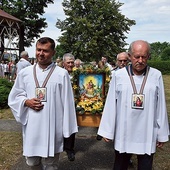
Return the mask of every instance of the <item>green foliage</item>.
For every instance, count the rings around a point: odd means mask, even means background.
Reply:
[[[0,109],[7,108],[8,106],[8,96],[13,85],[14,84],[10,82],[6,79],[4,79],[0,78]]]
[[[170,74],[170,60],[168,61],[150,61],[149,60],[148,65],[157,69],[161,71],[163,75],[164,74],[165,75],[166,74]]]
[[[165,60],[170,60],[170,46],[166,48],[165,48],[161,54],[161,56],[162,60],[167,61]]]
[[[62,45],[57,45],[55,51],[56,49],[56,53],[54,57],[54,60],[59,57],[60,58],[62,58],[65,53],[64,49],[60,46]]]
[[[125,39],[128,38],[124,35],[130,31],[130,26],[135,25],[135,21],[127,18],[120,13],[120,8],[123,4],[119,2],[115,2],[115,0],[86,0],[82,1],[78,0],[71,0],[73,1],[64,0],[62,4],[63,4],[65,15],[66,15],[66,19],[62,21],[59,18],[55,26],[60,29],[61,29],[62,33],[58,40],[60,43],[62,49],[66,52],[72,52],[75,57],[82,59],[86,62],[92,61],[94,60],[98,61],[103,55],[107,55],[111,60],[115,57],[118,52],[122,51],[126,44]]]
[[[50,3],[54,3],[54,0],[43,0],[39,1],[31,0],[3,0],[3,5],[1,1],[1,9],[2,9],[6,12],[16,17],[22,21],[21,27],[24,28],[21,30],[21,34],[23,34],[24,40],[24,46],[27,47],[31,46],[31,43],[33,43],[35,38],[39,38],[40,36],[39,34],[43,33],[45,31],[42,29],[47,27],[47,23],[45,21],[46,19],[41,16],[45,13],[44,8],[45,7],[47,7],[47,4]]]
[[[170,43],[166,42],[160,43],[162,42],[155,42],[150,44],[151,48],[151,54],[152,52],[151,60],[162,60],[161,53],[168,47],[170,47]]]

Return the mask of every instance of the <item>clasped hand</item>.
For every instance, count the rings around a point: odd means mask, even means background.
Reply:
[[[34,98],[30,99],[27,99],[25,102],[25,106],[26,106],[36,111],[39,111],[43,109],[44,105],[45,104],[42,104],[40,99]]]

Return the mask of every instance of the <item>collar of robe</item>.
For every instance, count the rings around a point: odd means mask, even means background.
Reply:
[[[126,71],[127,69],[128,74],[133,76],[134,74],[132,68],[132,64],[126,66]],[[147,72],[147,68],[150,66],[147,65],[144,69],[143,76],[145,76]],[[130,73],[129,71],[128,67],[130,67]]]
[[[51,68],[51,66],[52,68],[55,63],[53,62],[44,69],[41,68],[37,62],[37,67],[38,65],[39,69],[43,71],[43,72]]]

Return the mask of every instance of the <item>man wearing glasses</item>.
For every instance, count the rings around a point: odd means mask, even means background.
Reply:
[[[128,53],[126,52],[122,52],[117,55],[117,59],[116,63],[117,67],[115,70],[121,69],[122,68],[126,66],[127,66],[128,62],[129,62],[128,57]]]

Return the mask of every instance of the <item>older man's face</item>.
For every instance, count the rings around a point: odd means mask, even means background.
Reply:
[[[139,75],[143,73],[145,68],[147,65],[147,59],[148,61],[150,54],[149,56],[149,52],[148,45],[144,42],[138,41],[140,42],[137,42],[135,43],[133,48],[133,52],[130,57],[131,63],[132,63],[132,67],[134,74]]]
[[[126,54],[122,53],[120,54],[119,55],[117,61],[117,65],[119,68],[123,68],[123,67],[127,66],[128,62],[128,55]]]
[[[68,72],[72,72],[72,70],[74,66],[74,59],[69,57],[67,57],[66,59],[65,57],[64,64],[63,62],[64,67]]]

